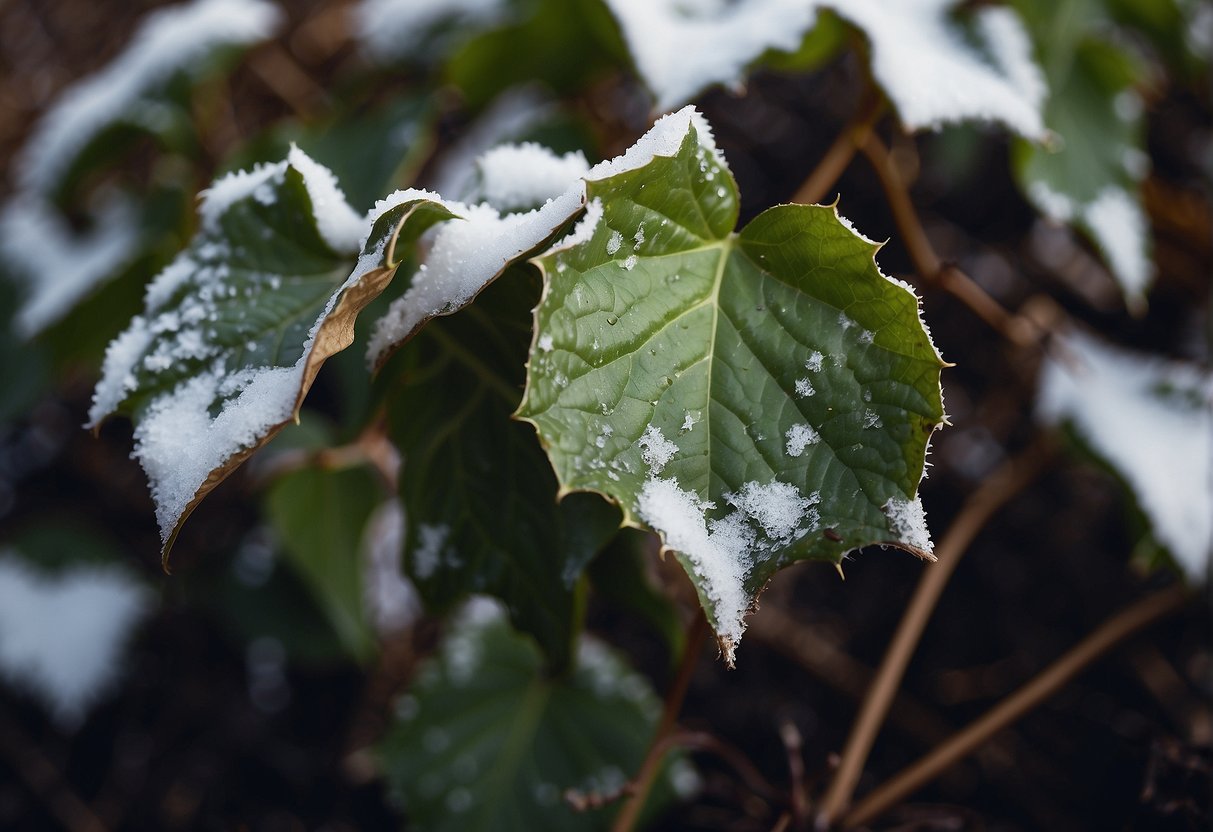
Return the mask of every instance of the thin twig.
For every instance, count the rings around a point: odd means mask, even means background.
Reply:
[[[818,829],[826,828],[846,810],[871,748],[899,687],[906,668],[930,616],[951,575],[970,543],[999,509],[1029,484],[1043,468],[1052,448],[1051,441],[1041,439],[1020,455],[1005,463],[970,496],[936,549],[937,563],[925,571],[865,699],[844,749],[839,767],[821,804],[816,822]]]
[[[1125,639],[1162,617],[1180,610],[1188,600],[1188,592],[1181,586],[1175,586],[1148,596],[1116,614],[1033,679],[965,729],[860,801],[842,822],[845,829],[865,824],[883,813],[975,749],[995,734],[1046,700],[1094,661]]]
[[[680,731],[669,735],[669,747],[703,752],[712,754],[731,767],[751,792],[769,802],[784,803],[784,794],[770,783],[744,752],[711,733],[700,731]]]
[[[860,149],[877,174],[902,240],[918,274],[926,281],[935,283],[961,301],[982,320],[1013,344],[1022,347],[1040,343],[1044,334],[1028,319],[1012,314],[958,267],[940,259],[929,240],[910,197],[908,189],[893,161],[889,150],[874,133],[868,132]]]
[[[876,123],[883,113],[885,103],[883,97],[870,89],[851,121],[845,126],[814,169],[793,195],[791,203],[814,204],[820,202],[846,169],[856,153],[864,144]]]
[[[704,615],[697,612],[687,636],[678,673],[666,696],[663,712],[652,742],[633,781],[632,794],[615,819],[611,832],[631,832],[635,825],[658,773],[663,758],[669,746],[664,740],[673,731],[704,643],[709,632],[709,627]]]
[[[809,805],[806,786],[803,756],[803,742],[800,732],[790,720],[785,720],[780,726],[780,735],[786,750],[789,770],[791,805],[791,811],[797,829],[803,829],[808,819]]]

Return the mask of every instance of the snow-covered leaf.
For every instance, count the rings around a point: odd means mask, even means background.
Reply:
[[[189,3],[162,9],[148,15],[125,50],[102,70],[67,89],[35,127],[16,166],[21,188],[27,193],[48,196],[56,192],[90,142],[115,124],[127,124],[154,131],[166,119],[171,119],[171,106],[161,98],[177,75],[194,75],[206,68],[219,51],[251,45],[272,36],[282,15],[275,5],[265,0],[195,0]]]
[[[1016,172],[1025,194],[1044,215],[1057,222],[1071,224],[1090,237],[1104,257],[1130,305],[1140,309],[1153,274],[1150,252],[1149,225],[1141,204],[1140,183],[1148,173],[1149,160],[1144,150],[1143,100],[1135,88],[1143,79],[1142,63],[1121,43],[1107,37],[1107,28],[1089,25],[1095,14],[1091,0],[1017,0],[1031,28],[1051,88],[1044,111],[1046,123],[1057,139],[1048,146],[1018,141],[1015,150]]]
[[[473,33],[497,25],[509,16],[512,3],[508,0],[362,0],[353,10],[354,30],[366,53],[379,63],[396,63],[407,59],[416,60],[419,55],[432,56],[448,52],[452,43]]]
[[[1068,424],[1088,447],[1111,466],[1127,484],[1152,527],[1153,534],[1194,581],[1206,578],[1213,553],[1213,374],[1195,366],[1127,352],[1077,331],[1063,339],[1059,355],[1045,363],[1040,380],[1038,416],[1047,422]]]
[[[1026,137],[1039,140],[1045,134],[1040,112],[1045,90],[1043,80],[1031,57],[1031,45],[1017,15],[1007,8],[984,8],[965,15],[955,11],[956,0],[900,0],[894,3],[862,0],[607,0],[619,22],[638,68],[663,111],[689,100],[712,84],[740,85],[746,69],[768,51],[790,52],[799,48],[807,33],[817,24],[818,12],[827,8],[858,28],[869,42],[872,74],[897,109],[903,123],[911,129],[935,129],[946,123],[972,120],[997,122]]]
[[[57,722],[66,727],[76,726],[94,703],[118,679],[121,653],[133,629],[151,605],[148,590],[120,567],[88,564],[69,566],[52,573],[35,569],[11,551],[0,551],[0,674],[10,683],[28,690],[43,702]]]
[[[691,575],[728,660],[744,629],[744,616],[766,581],[782,565],[805,558],[840,559],[846,552],[871,543],[893,543],[927,556],[931,547],[917,493],[928,439],[943,420],[939,356],[919,318],[917,298],[907,286],[881,275],[873,259],[879,246],[860,236],[829,206],[781,206],[768,210],[737,234],[738,192],[703,120],[692,112],[658,122],[644,158],[598,166],[585,177],[590,208],[573,236],[540,260],[548,281],[536,315],[525,397],[518,416],[536,424],[564,491],[594,490],[620,502],[628,523],[658,530]]]
[[[200,209],[201,229],[190,245],[148,288],[145,311],[110,345],[89,417],[92,427],[119,409],[135,420],[135,454],[148,474],[166,554],[182,523],[198,502],[257,448],[295,416],[323,361],[352,343],[354,319],[383,290],[395,271],[396,246],[414,240],[423,228],[451,215],[434,202],[418,199],[396,206],[405,213],[374,222],[359,265],[349,273],[366,222],[351,210],[329,172],[295,148],[284,162],[221,178],[205,194]]]
[[[405,542],[405,566],[431,612],[445,612],[472,593],[492,594],[506,603],[515,627],[534,636],[555,668],[568,665],[578,623],[577,583],[586,563],[620,527],[619,510],[592,494],[557,503],[557,482],[530,428],[509,419],[520,400],[526,352],[530,337],[530,312],[539,296],[539,281],[533,269],[516,267],[490,286],[471,308],[429,324],[390,365],[392,377],[400,379],[387,405],[392,438],[404,458],[399,490],[409,522]]]
[[[434,832],[531,832],[538,829],[605,830],[617,806],[578,812],[563,799],[566,789],[605,796],[621,789],[643,759],[661,707],[647,682],[611,650],[595,640],[582,639],[573,671],[558,678],[545,673],[541,655],[528,640],[512,633],[494,607],[476,602],[454,622],[437,655],[419,669],[413,688],[397,702],[395,722],[379,749],[391,795],[409,819],[409,828]],[[677,787],[695,787],[696,776],[678,759],[658,781],[647,806],[653,812],[669,801]]]

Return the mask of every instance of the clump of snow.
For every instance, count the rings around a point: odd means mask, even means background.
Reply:
[[[875,0],[852,0],[828,3],[838,14],[863,30],[871,45],[872,74],[894,103],[903,123],[911,129],[936,129],[947,123],[969,120],[997,121],[1027,138],[1042,140],[1046,134],[1041,109],[1047,90],[1042,74],[1031,58],[1031,44],[1021,22],[1010,8],[983,8],[975,13],[976,37],[990,56],[989,61],[967,43],[949,16],[956,0],[904,0],[895,4]]]
[[[147,16],[123,53],[98,73],[68,88],[34,129],[16,169],[22,189],[37,193],[49,193],[86,145],[106,126],[129,116],[146,96],[154,95],[176,72],[193,72],[219,48],[252,44],[272,36],[282,18],[277,6],[263,0],[196,0],[190,3],[158,10]]]
[[[795,457],[801,457],[807,447],[820,441],[820,436],[814,428],[807,424],[797,424],[789,428],[785,435],[786,441],[785,450],[788,456]]]
[[[148,611],[152,602],[148,591],[122,569],[110,566],[77,566],[52,575],[34,569],[10,552],[0,553],[0,674],[11,684],[28,690],[44,704],[56,722],[65,728],[76,728],[88,711],[119,677],[120,655],[136,624]]]
[[[889,528],[899,542],[928,553],[934,551],[926,521],[925,514],[920,498],[916,497],[910,500],[891,498],[881,507],[889,522]]]
[[[802,378],[796,380],[794,387],[797,395],[801,397],[810,397],[815,395],[815,389],[811,382],[808,378]]]
[[[645,134],[623,154],[613,159],[600,162],[592,167],[584,178],[589,181],[598,181],[642,167],[658,156],[671,157],[675,155],[689,131],[693,128],[700,146],[723,166],[724,162],[716,146],[712,130],[705,118],[691,105],[659,118]]]
[[[509,4],[504,0],[362,0],[354,10],[354,29],[365,50],[378,61],[391,62],[408,56],[415,50],[428,46],[433,49],[433,37],[435,30],[442,26],[457,28],[473,25],[483,29],[495,27],[508,10]]]
[[[477,171],[476,160],[498,145],[519,140],[556,111],[556,105],[549,94],[534,86],[521,86],[507,90],[496,98],[490,106],[470,127],[455,144],[447,148],[439,160],[429,184],[432,189],[448,198],[474,202],[477,186]]]
[[[588,171],[589,166],[583,154],[579,150],[558,156],[549,149],[536,143],[528,142],[521,144],[504,144],[489,150],[478,159],[477,163],[480,173],[479,197],[500,210],[526,208],[539,205],[562,194],[574,182]]]
[[[320,233],[327,244],[337,253],[352,253],[358,251],[366,230],[366,221],[350,205],[331,171],[326,167],[316,162],[292,143],[288,156],[287,163],[302,175],[312,206],[313,215]]]
[[[637,498],[637,513],[648,525],[661,534],[666,546],[684,555],[709,601],[726,662],[732,667],[735,649],[745,629],[744,617],[753,602],[745,584],[758,556],[790,543],[819,526],[820,516],[815,506],[821,501],[817,491],[806,497],[794,486],[777,480],[764,484],[753,481],[745,483],[737,492],[726,494],[725,499],[735,510],[720,518],[708,520],[707,514],[717,506],[682,488],[676,479],[663,479],[653,475],[646,480]]]
[[[823,364],[824,357],[822,353],[814,349],[805,363],[805,367],[808,371],[816,373],[821,371]]]
[[[1122,187],[1109,186],[1099,193],[1095,199],[1083,208],[1082,221],[1089,229],[1094,240],[1106,258],[1113,273],[1119,282],[1127,298],[1132,302],[1140,302],[1152,277],[1152,267],[1147,254],[1147,221],[1139,204]]]
[[[612,230],[606,244],[606,253],[611,257],[620,250],[623,239],[622,234],[617,230]]]
[[[405,514],[399,501],[393,498],[385,501],[377,507],[368,520],[362,543],[364,570],[363,598],[365,606],[377,633],[387,635],[400,632],[411,626],[422,614],[421,601],[415,588],[402,574],[401,561],[405,532]]]
[[[141,238],[139,223],[132,206],[119,197],[109,198],[95,214],[96,226],[88,232],[75,233],[51,204],[36,196],[22,195],[10,202],[0,214],[0,252],[11,265],[13,274],[25,285],[26,294],[15,320],[18,333],[24,337],[31,337],[57,321],[102,282],[112,277],[136,255]]]
[[[659,110],[667,110],[689,101],[705,88],[714,84],[739,85],[747,65],[769,49],[792,51],[799,47],[804,34],[816,20],[815,3],[808,0],[740,0],[724,3],[713,0],[606,0],[620,25],[638,69],[655,96]]]
[[[1213,409],[1213,375],[1192,365],[1164,361],[1118,349],[1077,331],[1066,337],[1063,344],[1068,360],[1049,360],[1042,371],[1037,404],[1037,415],[1047,423],[1066,422],[1125,479],[1152,526],[1156,539],[1170,550],[1190,577],[1200,581],[1206,576],[1213,553]]]
[[[374,364],[395,346],[408,338],[419,326],[432,317],[452,313],[468,303],[479,291],[513,262],[551,237],[584,203],[584,185],[579,180],[562,194],[535,211],[502,215],[489,205],[466,206],[449,202],[447,207],[461,218],[442,223],[437,230],[427,257],[414,275],[405,294],[393,302],[383,317],[377,321],[368,346],[368,356]]]
[[[653,473],[659,473],[675,456],[679,449],[675,443],[666,439],[661,429],[653,425],[648,425],[638,442],[642,450],[642,458]]]
[[[653,478],[646,481],[638,497],[637,509],[640,516],[651,527],[661,533],[667,546],[681,553],[688,559],[711,604],[717,632],[728,662],[732,664],[733,652],[745,629],[744,616],[752,602],[743,585],[749,569],[751,551],[756,541],[756,533],[745,521],[742,512],[735,512],[724,520],[706,522],[706,512],[712,506],[679,486],[677,480]]]
[[[264,184],[281,184],[288,166],[288,161],[284,160],[277,163],[262,163],[249,170],[240,170],[229,173],[216,180],[199,194],[200,199],[198,211],[203,229],[213,231],[217,230],[219,218],[225,214],[234,203],[256,195],[263,204],[269,198],[261,189]]]
[[[726,494],[725,498],[728,503],[743,512],[745,516],[758,522],[767,538],[779,545],[785,545],[791,541],[808,514],[810,509],[820,498],[816,494],[814,499],[804,497],[796,487],[790,484],[776,480],[764,485],[752,481],[745,483],[739,492]]]
[[[1056,191],[1043,181],[1037,180],[1030,184],[1028,190],[1028,196],[1035,206],[1047,217],[1059,223],[1068,223],[1073,219],[1077,212],[1074,201],[1068,196]]]

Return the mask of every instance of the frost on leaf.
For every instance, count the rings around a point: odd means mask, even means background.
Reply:
[[[1196,366],[1146,357],[1118,349],[1078,331],[1063,339],[1064,350],[1045,364],[1041,376],[1037,409],[1039,418],[1049,423],[1065,423],[1124,480],[1151,525],[1155,538],[1167,549],[1192,580],[1205,579],[1213,551],[1213,405],[1213,376]]]
[[[395,255],[387,243],[407,235],[399,229],[372,224],[366,251],[352,275],[349,271],[365,224],[348,205],[330,173],[296,148],[286,161],[223,177],[202,195],[200,231],[191,243],[148,287],[144,310],[109,347],[88,419],[94,428],[116,410],[130,415],[135,423],[135,454],[148,476],[166,555],[184,519],[196,504],[258,447],[293,418],[324,360],[352,343],[354,318],[384,287],[394,272],[387,261]]]
[[[738,192],[705,122],[689,109],[660,122],[625,158],[591,169],[585,181],[594,220],[540,258],[547,283],[538,309],[521,417],[536,425],[564,491],[595,490],[621,503],[628,524],[657,530],[691,575],[729,662],[744,630],[744,617],[770,575],[787,563],[806,558],[835,560],[868,543],[892,543],[929,557],[926,529],[906,521],[914,512],[888,508],[915,504],[927,442],[943,417],[939,374],[942,363],[919,317],[918,301],[908,287],[881,274],[872,260],[878,246],[856,234],[831,206],[783,206],[768,210],[736,234]]]
[[[815,24],[819,10],[829,9],[861,30],[869,41],[872,72],[909,129],[934,129],[946,123],[972,120],[997,122],[1026,137],[1040,139],[1045,133],[1040,113],[1046,87],[1031,55],[1031,45],[1017,15],[1007,8],[978,10],[964,26],[954,14],[955,0],[905,0],[893,4],[874,0],[739,0],[608,0],[639,70],[663,110],[682,104],[714,84],[739,85],[747,67],[769,50],[794,51]]]

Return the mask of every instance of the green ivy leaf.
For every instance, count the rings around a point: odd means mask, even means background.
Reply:
[[[930,544],[917,494],[928,439],[943,420],[939,373],[943,363],[919,318],[917,300],[910,288],[882,276],[872,259],[879,246],[857,235],[829,206],[781,206],[768,210],[736,234],[738,191],[721,158],[698,141],[694,122],[676,152],[630,171],[587,181],[587,197],[599,215],[572,245],[541,258],[548,282],[536,314],[525,396],[517,415],[536,425],[565,493],[592,489],[621,503],[627,524],[653,528],[678,555],[695,584],[729,663],[744,628],[743,617],[774,571],[806,557],[839,561],[849,551],[871,543],[892,543],[927,557]]]
[[[384,289],[395,273],[398,246],[409,246],[426,227],[453,215],[440,205],[425,199],[402,200],[372,225],[363,255],[351,275],[350,268],[365,222],[349,207],[328,171],[295,148],[286,162],[222,178],[208,192],[201,206],[202,227],[190,245],[148,288],[145,311],[110,346],[89,415],[93,428],[117,410],[130,415],[135,424],[136,454],[149,477],[166,556],[183,522],[202,498],[281,428],[293,421],[324,360],[352,343],[355,317]]]
[[[379,748],[391,793],[408,817],[409,828],[429,832],[529,832],[536,829],[595,830],[608,827],[613,807],[577,812],[562,799],[566,789],[605,794],[618,790],[641,763],[661,707],[646,681],[610,650],[595,641],[582,640],[575,669],[565,677],[545,676],[540,654],[529,641],[514,634],[493,615],[484,621],[479,610],[465,615],[446,638],[437,657],[421,668],[411,691],[397,705],[397,720]],[[651,812],[670,799],[671,789],[663,777],[647,806]]]
[[[580,614],[576,585],[586,564],[620,526],[619,510],[592,494],[557,503],[555,479],[531,430],[509,418],[520,400],[525,357],[530,336],[530,312],[540,291],[535,270],[518,266],[490,286],[473,305],[422,330],[393,363],[390,374],[402,382],[389,401],[390,436],[405,458],[399,488],[409,521],[405,547],[406,569],[431,611],[444,612],[471,593],[490,593],[506,602],[515,626],[535,637],[554,666],[567,666]]]
[[[266,495],[267,516],[280,537],[289,560],[313,593],[347,650],[355,657],[365,660],[372,652],[375,642],[364,609],[364,567],[361,545],[368,522],[382,495],[382,488],[371,471],[360,467],[337,470],[308,467],[286,473],[277,479]]]
[[[1092,21],[1102,18],[1101,8],[1090,0],[1041,1],[1017,0],[1017,4],[1030,28],[1050,89],[1045,108],[1045,123],[1057,138],[1047,146],[1017,140],[1014,147],[1014,167],[1022,190],[1042,213],[1055,221],[1072,224],[1096,244],[1131,305],[1140,308],[1152,276],[1148,222],[1141,204],[1140,183],[1148,172],[1149,160],[1144,151],[1145,129],[1142,98],[1135,89],[1145,81],[1145,66],[1123,43],[1106,37],[1111,23],[1092,27]]]

